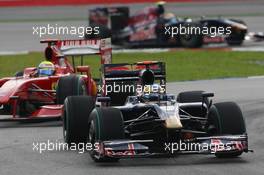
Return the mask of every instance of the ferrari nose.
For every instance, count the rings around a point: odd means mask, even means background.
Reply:
[[[1,106],[4,104],[7,104],[9,101],[9,97],[7,96],[0,95],[0,108],[1,110]]]

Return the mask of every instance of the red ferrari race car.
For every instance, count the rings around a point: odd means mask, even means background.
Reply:
[[[111,63],[111,39],[102,39],[100,40],[44,40],[40,43],[47,43],[48,45],[45,50],[45,56],[46,60],[40,63],[39,67],[29,67],[20,72],[16,73],[15,77],[9,77],[0,79],[0,121],[28,121],[32,120],[34,121],[38,120],[43,121],[60,119],[61,115],[62,104],[67,96],[78,95],[87,95],[95,97],[97,93],[96,84],[92,78],[89,66],[84,66],[83,63],[84,56],[90,55],[99,54],[101,58],[101,63]],[[77,57],[81,58],[81,66],[75,66],[75,58]],[[66,56],[72,56],[72,65]]]

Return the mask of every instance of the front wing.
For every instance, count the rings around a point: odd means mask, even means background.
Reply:
[[[96,152],[99,157],[127,158],[146,157],[166,155],[187,154],[209,154],[235,152],[239,151],[246,152],[250,151],[248,148],[248,138],[246,134],[242,135],[232,135],[222,136],[202,137],[198,137],[194,139],[190,140],[186,140],[175,143],[164,143],[164,148],[160,148],[164,151],[160,152],[154,152],[151,148],[145,145],[153,143],[153,140],[120,140],[104,141],[99,143],[99,148]]]
[[[41,106],[41,108],[35,111],[29,116],[28,117],[7,115],[0,115],[0,122],[21,122],[35,122],[50,121],[54,121],[61,120],[62,110],[63,105],[44,105],[46,106]]]

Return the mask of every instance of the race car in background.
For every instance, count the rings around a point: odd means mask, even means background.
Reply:
[[[133,64],[111,64],[103,65],[104,69],[104,79],[110,83],[113,81],[136,86],[141,85],[145,87],[155,87],[155,92],[146,88],[141,93],[135,92],[127,97],[120,95],[119,100],[125,102],[122,104],[111,104],[111,96],[105,95],[97,98],[96,106],[92,98],[88,96],[73,96],[67,97],[64,103],[63,114],[63,128],[64,140],[68,145],[75,144],[90,144],[89,148],[89,152],[92,159],[97,162],[103,162],[116,161],[122,158],[129,158],[159,156],[164,155],[171,156],[179,154],[212,154],[218,157],[236,157],[240,155],[244,152],[248,152],[248,138],[244,119],[241,111],[237,104],[233,102],[212,103],[210,99],[215,94],[201,91],[191,91],[179,93],[177,97],[163,90],[166,80],[165,69],[165,63],[159,62],[142,62]]]
[[[203,46],[204,44],[217,43],[223,43],[225,42],[229,45],[241,45],[243,42],[247,33],[247,25],[243,21],[235,19],[220,18],[208,18],[194,19],[186,18],[184,19],[176,17],[173,13],[166,13],[163,4],[162,2],[157,4],[157,6],[152,7],[147,7],[130,16],[129,8],[124,6],[118,7],[112,7],[94,8],[89,11],[89,25],[95,27],[99,27],[99,35],[86,35],[86,38],[99,38],[112,37],[112,43],[118,45],[130,47],[155,46],[159,47],[166,46],[174,47],[173,46],[189,47],[194,48]],[[209,32],[205,33],[197,34],[195,32],[186,34],[180,34],[180,32],[173,36],[168,33],[166,29],[176,27],[180,30],[180,26],[187,27],[193,27],[202,29],[205,27],[210,31],[215,31],[210,29],[222,27],[221,28],[227,29],[228,26],[228,31],[221,32],[221,34],[213,35]]]
[[[108,39],[94,40],[44,40],[40,43],[47,43],[48,45],[45,50],[45,54],[46,60],[37,67],[29,67],[20,72],[16,73],[15,77],[8,77],[0,79],[0,121],[24,121],[39,120],[41,121],[61,119],[62,104],[64,103],[64,99],[68,96],[77,95],[88,95],[94,97],[97,95],[96,84],[91,76],[90,67],[83,65],[83,60],[85,56],[98,54],[101,58],[101,63],[111,63],[111,42],[109,37]],[[75,60],[78,56],[81,61],[81,66],[75,66]],[[67,59],[71,56],[72,58],[72,63]],[[41,66],[50,66],[42,70]]]

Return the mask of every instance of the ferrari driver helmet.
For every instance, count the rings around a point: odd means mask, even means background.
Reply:
[[[55,71],[55,67],[53,63],[49,61],[44,61],[40,63],[38,67],[38,75],[41,77],[45,76],[49,76],[53,75]]]

